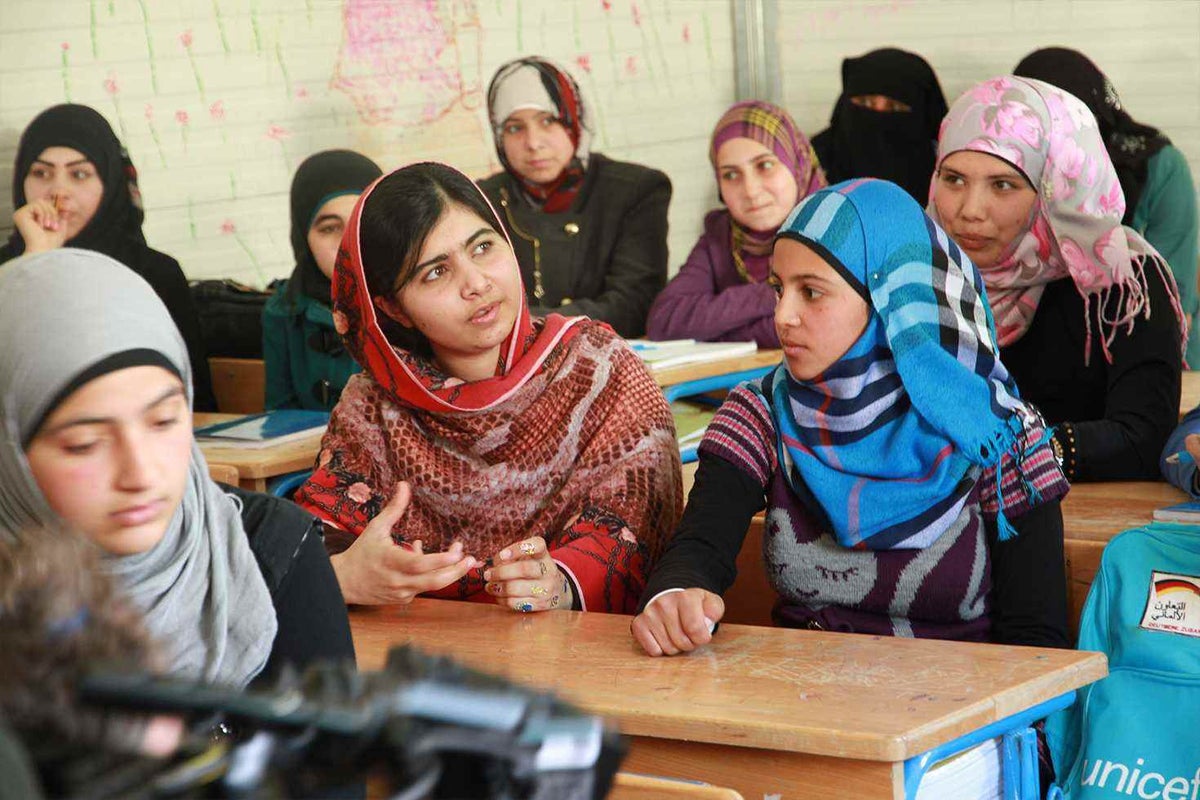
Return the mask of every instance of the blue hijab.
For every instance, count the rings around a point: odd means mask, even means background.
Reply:
[[[811,381],[795,380],[784,363],[754,388],[770,410],[777,431],[780,464],[794,493],[821,519],[844,547],[879,550],[928,547],[960,516],[984,467],[1000,468],[1002,455],[1019,447],[1022,429],[1038,430],[1036,413],[1021,401],[1014,381],[998,357],[994,325],[980,274],[967,257],[903,189],[885,180],[850,180],[819,191],[801,201],[781,226],[777,238],[790,238],[816,251],[867,301],[872,310],[863,334],[837,362]],[[1003,498],[998,496],[1001,539],[1014,533],[1003,517]]]

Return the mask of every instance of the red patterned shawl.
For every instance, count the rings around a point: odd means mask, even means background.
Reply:
[[[607,326],[580,318],[531,319],[523,300],[513,333],[504,343],[495,378],[448,386],[448,377],[434,363],[390,346],[379,327],[362,268],[357,225],[369,188],[352,214],[334,275],[334,316],[348,349],[365,370],[350,380],[332,416],[314,474],[297,495],[297,502],[318,516],[357,535],[380,510],[400,479],[413,485],[413,502],[393,533],[398,541],[421,540],[427,552],[444,549],[457,539],[478,559],[491,558],[502,548],[530,535],[543,535],[555,560],[575,579],[585,609],[630,612],[636,607],[648,570],[681,516],[682,494],[678,452],[669,405],[639,359]],[[437,596],[488,601],[479,569]]]

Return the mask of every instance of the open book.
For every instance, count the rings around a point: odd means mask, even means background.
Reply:
[[[328,424],[329,416],[328,412],[288,409],[281,409],[239,418],[198,428],[194,431],[196,439],[200,444],[246,448],[261,448],[321,435]]]
[[[757,345],[754,341],[738,342],[698,342],[692,339],[656,341],[641,339],[629,340],[630,346],[642,359],[652,371],[693,363],[711,362],[753,354],[757,351]]]

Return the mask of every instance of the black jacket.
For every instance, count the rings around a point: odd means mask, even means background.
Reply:
[[[1022,397],[1037,406],[1050,424],[1070,423],[1074,438],[1075,456],[1068,459],[1068,480],[1081,481],[1159,480],[1159,456],[1179,417],[1182,361],[1179,326],[1166,285],[1151,265],[1146,265],[1146,279],[1151,315],[1136,319],[1132,332],[1120,328],[1111,346],[1112,363],[1105,358],[1098,335],[1092,322],[1091,355],[1084,363],[1089,312],[1073,282],[1066,278],[1048,283],[1027,333],[1001,351],[1001,359],[1016,380]],[[1120,294],[1114,293],[1105,312],[1110,319],[1116,315]]]
[[[187,280],[178,261],[166,254],[147,247],[139,258],[130,260],[126,265],[148,282],[166,306],[184,341],[191,362],[194,399],[193,408],[197,411],[217,411],[213,392],[207,354],[201,333],[199,318]]]
[[[286,662],[301,670],[317,660],[355,660],[345,603],[323,543],[321,523],[294,504],[280,498],[222,485],[225,491],[241,499],[243,524],[276,610],[278,629],[268,662],[256,680],[271,679]]]
[[[581,190],[569,212],[546,213],[527,203],[514,177],[503,171],[480,182],[480,186],[496,208],[513,243],[533,316],[557,313],[571,316],[584,315],[610,324],[621,337],[642,337],[652,300],[665,285],[667,273],[667,212],[672,190],[669,178],[661,171],[592,153]],[[540,298],[534,294],[539,283],[545,292]]]

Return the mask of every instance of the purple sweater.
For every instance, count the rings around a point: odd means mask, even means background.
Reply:
[[[651,340],[690,339],[706,341],[756,341],[761,348],[780,347],[773,320],[776,297],[771,287],[765,283],[745,283],[738,274],[732,257],[730,216],[726,209],[716,209],[706,214],[703,233],[682,268],[658,296],[651,308],[647,324],[647,335]]]

